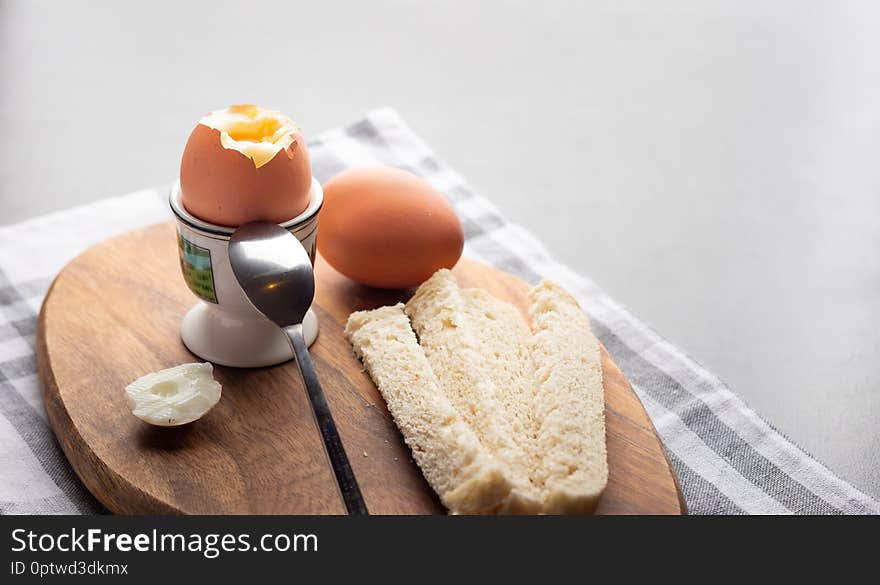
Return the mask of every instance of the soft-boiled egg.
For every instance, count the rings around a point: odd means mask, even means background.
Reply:
[[[403,288],[419,285],[439,269],[453,267],[461,256],[464,239],[462,225],[455,212],[444,196],[423,180],[409,172],[387,167],[367,167],[347,170],[331,178],[324,186],[324,205],[321,213],[317,241],[318,250],[330,265],[349,278],[364,284],[381,288]]]
[[[201,119],[191,134],[185,147],[180,168],[181,201],[186,210],[204,221],[225,226],[237,226],[247,222],[260,220],[281,223],[295,217],[308,206],[312,175],[306,143],[299,129],[291,119],[281,113],[252,105],[235,105],[211,113]]]

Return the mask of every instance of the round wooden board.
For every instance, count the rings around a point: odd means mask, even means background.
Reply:
[[[179,340],[181,316],[196,302],[179,275],[174,224],[168,222],[128,233],[90,248],[64,268],[53,284],[42,307],[37,338],[39,369],[49,421],[70,462],[88,489],[113,512],[129,514],[340,514],[345,512],[293,362],[264,369],[214,368],[224,392],[218,405],[199,422],[179,428],[153,428],[130,415],[122,390],[131,381],[146,373],[197,360]],[[319,257],[316,265],[317,311],[321,324],[320,336],[311,350],[325,392],[371,514],[440,513],[444,510],[414,463],[379,394],[342,334],[350,312],[405,300],[412,291],[382,291],[358,285],[333,270]],[[649,418],[624,376],[603,350],[610,478],[597,513],[676,514],[685,512],[673,472]],[[461,285],[481,287],[525,310],[528,285],[512,276],[465,258],[454,270]]]

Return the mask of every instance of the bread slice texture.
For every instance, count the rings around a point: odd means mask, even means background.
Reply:
[[[577,301],[560,286],[545,280],[529,292],[531,330],[518,309],[479,289],[460,289],[450,271],[440,270],[420,287],[409,303],[351,314],[346,330],[349,339],[381,392],[417,463],[446,506],[454,513],[588,513],[594,510],[608,479],[600,345]]]
[[[350,314],[345,332],[386,402],[389,410],[426,479],[448,509],[454,513],[471,514],[497,511],[509,498],[512,485],[501,465],[480,441],[475,433],[442,392],[438,381],[410,325],[402,304]]]
[[[541,509],[542,497],[530,476],[533,457],[525,445],[527,439],[517,421],[518,413],[525,419],[531,401],[527,395],[515,396],[513,409],[507,403],[515,393],[513,388],[500,387],[496,366],[486,357],[496,353],[510,361],[508,340],[496,335],[501,328],[487,331],[482,327],[492,310],[511,315],[506,310],[501,312],[495,302],[484,312],[474,300],[479,293],[464,294],[449,270],[441,269],[419,287],[405,309],[442,391],[467,424],[474,430],[481,443],[495,456],[512,488],[508,498],[498,511],[502,513],[538,513]]]
[[[535,450],[536,424],[533,405],[536,393],[534,382],[534,366],[531,354],[532,335],[522,315],[514,306],[495,297],[483,289],[460,289],[465,302],[465,318],[469,319],[477,333],[478,349],[484,361],[484,372],[492,381],[497,396],[502,403],[504,415],[510,422],[513,438],[522,452],[529,470],[529,478],[536,464],[537,454]]]
[[[531,301],[530,315],[533,332],[532,358],[534,362],[537,391],[534,402],[534,415],[537,425],[535,448],[541,456],[532,478],[543,494],[543,513],[588,513],[594,510],[607,483],[608,471],[605,435],[604,396],[599,342],[591,331],[589,320],[574,298],[557,284],[544,280],[528,293]]]
[[[494,384],[496,392],[512,422],[515,436],[521,438],[524,444],[534,437],[534,419],[531,406],[535,394],[532,379],[534,370],[531,354],[531,333],[521,314],[514,306],[498,299],[483,289],[462,289],[461,294],[465,301],[464,317],[470,320],[478,333],[477,338],[478,349],[486,364],[486,372]]]

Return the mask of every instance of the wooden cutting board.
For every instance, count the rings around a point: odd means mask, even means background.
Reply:
[[[294,364],[256,369],[215,368],[215,376],[223,385],[222,401],[199,422],[179,428],[154,428],[131,416],[122,389],[141,374],[197,360],[180,341],[179,321],[195,301],[179,273],[174,225],[170,222],[131,232],[93,247],[71,262],[54,281],[41,310],[37,340],[39,369],[49,421],[76,473],[92,493],[113,512],[129,514],[239,514],[340,514],[345,512]],[[311,351],[327,398],[371,514],[441,513],[445,511],[414,463],[379,394],[342,335],[348,313],[405,300],[412,291],[383,291],[360,286],[337,273],[319,257],[316,266],[316,306],[322,329]],[[597,513],[676,514],[685,512],[673,472],[649,418],[624,376],[602,349],[607,409],[607,438],[610,478]],[[528,285],[507,274],[465,258],[454,270],[461,285],[481,287],[524,310]]]

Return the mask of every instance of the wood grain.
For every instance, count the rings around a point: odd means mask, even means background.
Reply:
[[[179,340],[180,318],[195,302],[179,275],[173,225],[168,222],[126,234],[88,249],[61,271],[48,293],[40,315],[37,342],[39,370],[50,423],[71,464],[90,491],[113,512],[130,514],[181,513],[210,514],[342,514],[344,509],[293,363],[258,369],[215,368],[215,376],[223,385],[222,401],[199,422],[177,429],[150,427],[131,415],[125,403],[123,387],[145,373],[197,360]],[[358,285],[337,273],[319,257],[316,266],[316,309],[322,329],[311,351],[325,392],[370,511],[375,514],[443,513],[443,508],[413,462],[376,389],[344,338],[343,327],[350,312],[405,300],[413,291],[382,291]],[[623,375],[603,349],[610,478],[596,513],[677,514],[685,512],[672,470],[648,416]],[[525,310],[527,285],[514,277],[470,260],[462,260],[454,271],[462,286],[479,286]]]

